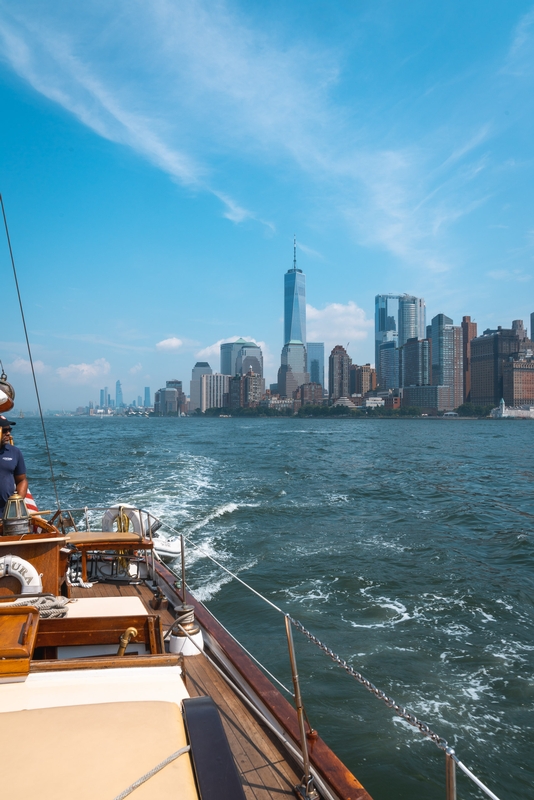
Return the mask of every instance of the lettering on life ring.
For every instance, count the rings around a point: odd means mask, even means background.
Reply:
[[[10,575],[18,579],[21,585],[21,594],[27,594],[32,595],[42,592],[42,586],[41,577],[33,565],[25,560],[13,554],[8,554],[0,558],[0,579],[8,575]]]

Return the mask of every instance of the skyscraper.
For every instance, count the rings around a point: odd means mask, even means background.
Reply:
[[[301,270],[297,269],[296,260],[296,237],[294,240],[294,251],[293,268],[289,270],[284,276],[284,344],[291,342],[299,341],[306,347],[306,308],[305,285],[305,276]]]
[[[200,386],[201,376],[205,374],[212,374],[212,370],[208,362],[197,362],[192,370],[192,375],[190,383],[190,404],[189,406],[190,412],[194,412],[198,409],[200,409]]]
[[[329,395],[331,400],[334,401],[342,397],[349,397],[350,385],[350,375],[351,359],[344,348],[340,344],[332,349],[329,359]]]
[[[399,349],[399,387],[416,386],[427,386],[432,384],[432,345],[430,340],[426,339],[419,340],[414,337]]]
[[[215,374],[202,374],[200,382],[200,408],[203,413],[210,408],[223,408],[226,404],[229,390],[230,376],[228,375],[213,373]]]
[[[237,356],[235,374],[245,375],[251,371],[263,378],[263,358],[261,348],[256,343],[247,342],[241,346]]]
[[[426,307],[423,299],[405,294],[399,298],[398,317],[398,347],[402,347],[410,338],[424,339],[426,335]]]
[[[146,408],[151,407],[151,396],[150,387],[144,387],[144,407]]]
[[[377,295],[375,298],[375,367],[377,371],[378,382],[382,387],[382,377],[380,373],[380,354],[379,349],[381,344],[385,341],[393,341],[393,336],[387,337],[386,333],[396,331],[395,316],[390,313],[389,300],[399,300],[399,295]]]
[[[471,316],[463,316],[461,325],[462,331],[463,355],[464,396],[464,402],[470,402],[471,388],[471,342],[477,335],[477,323],[471,321]]]
[[[451,401],[452,407],[456,408],[463,403],[463,340],[461,327],[453,325],[453,320],[444,314],[438,314],[432,320],[432,384],[438,386],[447,386],[452,390]]]
[[[310,377],[310,382],[320,384],[324,389],[324,343],[314,343],[308,342],[306,347],[307,357],[307,371]]]
[[[534,340],[534,313],[533,311],[530,315],[530,338],[533,342]]]
[[[309,382],[309,375],[306,370],[306,349],[301,341],[290,341],[283,346],[281,357],[281,365],[278,372],[278,393],[284,397],[292,397],[295,390],[300,386]]]
[[[124,404],[123,403],[123,394],[120,380],[116,380],[116,396],[115,400],[116,406],[117,408],[121,408]]]
[[[100,389],[100,399],[99,406],[100,408],[104,408],[105,404],[105,399],[106,401],[105,395],[105,391],[104,389]]]

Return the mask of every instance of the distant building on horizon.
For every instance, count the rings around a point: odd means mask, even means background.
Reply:
[[[120,408],[124,406],[123,399],[123,395],[122,388],[120,380],[116,380],[116,395],[115,402],[116,408]]]
[[[151,407],[151,396],[150,387],[144,387],[144,407],[147,408]]]
[[[338,345],[333,348],[329,357],[329,398],[333,403],[340,398],[348,398],[350,393],[350,375],[351,359],[344,347]]]
[[[464,394],[463,389],[464,384],[463,361],[463,343],[462,328],[453,324],[453,320],[444,314],[440,313],[431,320],[432,342],[432,384],[438,386],[448,386],[452,389],[451,400],[451,409],[456,408],[463,403]]]
[[[471,316],[463,316],[461,325],[462,331],[463,356],[464,402],[470,402],[471,398],[471,341],[477,337],[477,323],[471,321]]]
[[[204,413],[207,409],[214,408],[223,408],[227,403],[229,388],[230,376],[218,373],[202,374],[200,381],[200,410]]]
[[[190,413],[194,413],[198,409],[200,409],[200,383],[202,375],[208,374],[212,375],[212,370],[208,362],[197,362],[192,370],[192,375],[190,383],[190,400],[189,407]]]
[[[325,389],[324,376],[324,343],[314,342],[308,342],[306,346],[307,360],[307,371],[310,377],[310,383],[320,384]]]
[[[281,397],[287,397],[292,398],[295,391],[298,387],[310,381],[309,374],[306,370],[307,363],[306,350],[302,341],[290,341],[283,346],[281,356],[281,365],[278,372],[278,392]]]
[[[399,350],[399,387],[428,386],[432,384],[432,342],[428,339],[418,339],[414,337],[406,342]]]
[[[306,307],[305,276],[301,269],[297,269],[296,252],[296,237],[294,240],[294,249],[293,268],[287,271],[284,277],[284,345],[292,341],[300,341],[306,348]]]
[[[497,407],[503,397],[504,390],[503,381],[504,364],[512,357],[522,351],[532,350],[534,343],[526,337],[526,332],[521,320],[514,320],[510,329],[505,329],[500,326],[495,330],[488,329],[471,341],[471,403],[478,405],[490,405]]]

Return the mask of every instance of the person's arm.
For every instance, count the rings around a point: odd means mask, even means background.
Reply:
[[[26,474],[16,475],[14,476],[16,487],[16,491],[20,497],[25,498],[28,490],[28,482]]]

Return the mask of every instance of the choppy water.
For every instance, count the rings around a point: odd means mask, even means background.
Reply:
[[[534,653],[534,424],[527,421],[220,419],[66,419],[47,420],[62,505],[108,505],[120,500],[141,505],[182,530],[265,595],[291,613],[355,667],[452,743],[461,759],[503,799],[534,797],[533,669]],[[305,703],[312,723],[377,800],[444,797],[444,755],[295,633]],[[214,613],[278,677],[290,686],[282,618],[225,576],[207,558],[189,552],[189,582]],[[24,419],[17,426],[16,443],[24,449],[32,490],[40,506],[50,508],[53,498],[38,420]],[[459,797],[481,797],[464,776],[458,775]]]

